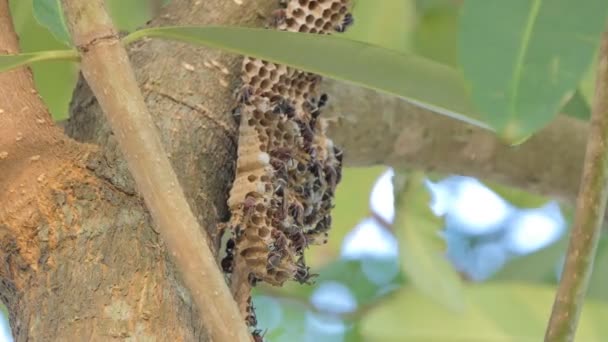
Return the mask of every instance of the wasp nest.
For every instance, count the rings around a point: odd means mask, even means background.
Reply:
[[[322,77],[285,66],[245,57],[242,67],[242,86],[239,91],[239,104],[234,113],[240,117],[238,155],[236,176],[228,203],[232,214],[229,226],[234,234],[227,246],[228,256],[221,262],[226,272],[232,272],[233,254],[245,261],[251,282],[262,281],[279,286],[290,279],[308,283],[310,277],[309,268],[304,264],[303,251],[309,245],[326,243],[331,221],[330,212],[332,208],[335,189],[341,177],[342,153],[325,134],[326,122],[320,116],[320,111],[327,101],[327,95],[317,92]],[[348,0],[293,0],[280,2],[281,8],[273,13],[269,26],[280,30],[325,34],[342,31],[353,22],[347,8]]]

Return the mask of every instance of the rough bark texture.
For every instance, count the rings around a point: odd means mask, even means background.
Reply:
[[[0,153],[7,152],[0,161],[0,252],[0,297],[9,308],[13,332],[17,341],[109,340],[115,338],[165,341],[184,340],[189,341],[208,340],[190,298],[169,261],[142,201],[136,193],[125,163],[95,100],[84,83],[79,83],[72,105],[73,116],[66,130],[73,138],[99,146],[77,143],[64,137],[51,124],[50,116],[35,93],[29,71],[22,69],[0,76],[0,141]],[[148,105],[154,117],[181,183],[202,226],[213,228],[227,216],[226,200],[233,174],[236,146],[236,126],[230,114],[232,103],[231,89],[237,78],[238,57],[176,43],[155,40],[139,42],[131,48],[132,59]],[[151,25],[190,24],[222,24],[259,26],[262,22],[257,13],[267,13],[274,1],[248,1],[241,5],[226,0],[190,1],[173,1]],[[235,73],[226,76],[217,69],[204,67],[204,62],[213,59]],[[0,40],[1,53],[17,51]],[[215,238],[214,229],[208,234]]]

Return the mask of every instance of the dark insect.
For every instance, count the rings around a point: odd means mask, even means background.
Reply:
[[[257,329],[252,332],[253,341],[256,342],[262,342],[264,341],[264,337],[267,331],[266,329],[263,333],[261,329]]]
[[[324,93],[320,95],[320,97],[316,104],[311,110],[311,117],[310,126],[314,129],[317,119],[320,115],[321,114],[321,110],[327,103],[328,99],[328,95]]]
[[[306,266],[305,265],[303,259],[301,258],[298,262],[298,268],[293,278],[301,284],[304,284],[311,285],[315,282],[310,279],[319,275],[317,274],[311,274],[310,272],[310,268]]]
[[[289,147],[280,147],[270,151],[269,154],[272,158],[276,158],[282,161],[288,161],[288,160],[293,158],[292,151]]]
[[[273,213],[273,218],[275,218],[280,221],[281,221],[285,220],[287,216],[285,204],[286,204],[285,198],[281,199],[281,203],[278,205],[276,209]]]
[[[344,18],[341,24],[336,26],[335,29],[335,31],[342,33],[343,32],[351,25],[354,23],[354,18],[351,13],[347,13],[344,17]]]
[[[288,241],[286,236],[280,231],[276,229],[272,231],[271,235],[274,239],[274,245],[276,250],[279,251],[283,251],[287,248],[288,244]]]
[[[250,273],[248,277],[248,281],[251,286],[254,287],[258,284],[257,283],[260,279],[256,277],[253,273]]]
[[[246,319],[245,319],[248,326],[253,327],[257,326],[257,320],[255,310],[250,296],[248,299],[248,304],[246,309],[247,313]]]
[[[276,173],[278,178],[276,183],[278,183],[275,188],[274,190],[274,194],[280,197],[284,197],[284,192],[287,185],[287,183],[286,179],[288,176],[286,172],[282,172],[280,173]]]
[[[233,252],[236,245],[235,240],[231,238],[231,239],[228,240],[226,246],[226,252]]]
[[[255,197],[248,195],[243,203],[243,214],[244,216],[242,221],[247,222],[251,217],[255,211],[256,201]]]
[[[338,148],[339,147],[333,146],[334,154],[339,163],[340,167],[342,165],[343,161],[343,151]]]
[[[329,202],[331,199],[331,194],[327,192],[325,192],[322,196],[322,202]]]
[[[317,153],[316,149],[312,144],[308,144],[304,146],[304,151],[309,155],[312,160],[316,159]]]
[[[323,233],[328,231],[331,227],[331,216],[327,215],[325,217],[318,222],[314,230],[315,233]]]
[[[267,261],[267,265],[266,267],[268,271],[276,269],[280,264],[281,262],[281,254],[277,252],[270,252]]]
[[[226,250],[226,255],[221,261],[221,266],[224,272],[227,273],[232,273],[233,269],[234,254],[234,250],[236,246],[235,240],[232,238],[227,241],[225,252]]]
[[[313,209],[310,214],[306,216],[305,215],[304,221],[304,225],[309,226],[313,223],[316,217],[316,213]]]
[[[234,107],[231,112],[233,117],[236,122],[236,123],[240,123],[241,115],[241,107],[242,106],[238,105]]]
[[[237,239],[242,236],[243,230],[243,229],[241,225],[237,225],[234,229],[235,235]]]
[[[278,114],[283,114],[287,116],[289,118],[293,118],[295,114],[295,109],[287,100],[283,99],[279,100],[275,107],[273,109],[273,113]]]
[[[224,273],[232,273],[233,271],[233,260],[234,262],[233,256],[232,254],[228,254],[222,259],[221,264],[222,269]]]
[[[332,194],[336,187],[338,180],[338,176],[336,171],[334,167],[329,166],[324,167],[325,179],[327,183],[329,188],[332,192]]]
[[[251,97],[253,93],[252,87],[248,85],[244,85],[241,89],[239,93],[238,98],[237,100],[242,103],[249,104],[250,104]]]
[[[300,129],[300,132],[305,142],[309,143],[313,143],[312,142],[314,138],[314,133],[310,125],[304,122],[298,121],[296,121]]]
[[[303,250],[308,247],[308,241],[304,233],[300,230],[299,230],[293,234],[290,235],[290,238],[293,244],[294,249],[298,252],[302,251]]]
[[[288,211],[289,217],[290,215],[299,226],[303,225],[303,221],[304,209],[301,204],[297,203],[292,203],[289,207]]]
[[[284,9],[279,9],[274,11],[271,15],[270,22],[270,26],[275,28],[285,23],[286,19],[286,13]]]
[[[270,158],[270,163],[274,170],[278,180],[282,181],[283,183],[287,182],[289,176],[287,168],[286,162],[277,158]],[[275,189],[275,193],[281,189],[282,189],[281,185],[280,185]]]

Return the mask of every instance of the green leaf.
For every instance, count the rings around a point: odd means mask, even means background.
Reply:
[[[547,321],[553,302],[555,288],[514,283],[510,284],[488,284],[467,286],[464,296],[467,309],[458,313],[450,311],[421,295],[411,288],[405,288],[384,304],[371,310],[362,323],[361,332],[367,341],[391,341],[466,342],[474,341],[483,342],[530,342],[542,341]],[[608,333],[608,327],[605,323],[605,317],[608,317],[608,306],[600,302],[586,301],[577,332],[577,341],[594,342],[604,341]]]
[[[21,66],[33,63],[43,61],[58,60],[77,61],[79,60],[79,56],[77,52],[73,50],[59,50],[57,51],[46,51],[31,53],[26,53],[14,55],[0,55],[0,72],[8,71]]]
[[[394,180],[395,185],[395,202],[396,214],[394,226],[395,232],[399,242],[402,269],[408,280],[421,292],[445,306],[453,310],[459,310],[463,308],[461,279],[448,260],[445,255],[445,244],[439,235],[442,228],[442,220],[434,215],[429,206],[430,196],[424,184],[425,179],[422,173],[413,173],[408,176],[397,173]],[[400,186],[399,181],[406,176],[405,186]]]
[[[69,46],[71,45],[71,40],[65,22],[62,8],[60,0],[33,0],[33,12],[36,19],[41,25],[45,27],[60,41]]]
[[[437,4],[422,3],[419,1],[418,6],[420,14],[413,39],[413,51],[421,56],[453,67],[457,67],[457,41],[459,8],[454,1],[449,1],[443,0]]]
[[[272,30],[229,27],[165,27],[139,30],[124,38],[123,42],[128,43],[146,36],[176,40],[211,47],[287,65],[300,69],[395,95],[434,111],[481,127],[488,128],[474,113],[473,108],[469,101],[463,78],[459,72],[447,66],[410,54],[402,53],[366,43],[333,36],[296,33]]]
[[[512,142],[522,141],[543,127],[554,118],[567,99],[573,94],[589,65],[598,46],[601,33],[604,29],[608,10],[605,0],[574,1],[570,0],[468,0],[464,2],[460,25],[459,56],[465,77],[470,82],[473,101],[487,122],[506,140]]]
[[[586,121],[590,119],[591,114],[591,110],[589,104],[586,99],[581,90],[579,90],[583,88],[579,88],[561,110],[563,114],[580,119]]]
[[[343,35],[343,37],[355,40],[366,42],[397,51],[406,52],[409,44],[409,39],[415,23],[415,10],[412,0],[385,0],[381,1],[373,0],[359,0],[353,8],[353,15],[356,19],[354,25],[347,30]]]

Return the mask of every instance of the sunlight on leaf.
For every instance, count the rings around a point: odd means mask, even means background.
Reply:
[[[464,2],[460,23],[459,56],[466,80],[470,82],[473,101],[486,121],[508,142],[522,141],[546,125],[558,114],[559,110],[575,91],[591,62],[599,43],[601,33],[604,29],[608,10],[605,0],[586,0],[581,3],[569,0],[553,0],[549,1],[535,0],[468,0]]]
[[[71,45],[71,40],[65,22],[63,12],[61,5],[61,0],[33,0],[33,10],[34,16],[39,23],[46,28],[60,41],[69,46]]]
[[[389,300],[371,310],[362,323],[362,333],[369,341],[431,341],[454,342],[469,341],[534,342],[543,340],[545,327],[553,302],[555,289],[551,287],[537,286],[525,284],[512,283],[508,284],[485,284],[468,286],[463,293],[467,309],[460,313],[449,311],[411,288],[405,288]],[[602,302],[586,301],[577,333],[577,341],[594,342],[604,341],[608,333],[608,328],[604,321],[608,314],[608,306]]]
[[[406,54],[369,44],[333,36],[296,33],[281,31],[232,27],[164,27],[146,29],[134,32],[122,40],[126,43],[145,37],[154,37],[181,41],[211,47],[287,65],[306,71],[388,93],[403,98],[424,108],[485,128],[490,128],[478,119],[469,102],[463,78],[458,71],[444,65],[410,54]]]
[[[399,243],[402,267],[407,279],[421,292],[454,311],[462,310],[464,304],[462,298],[462,283],[459,276],[445,255],[445,243],[440,236],[443,225],[442,220],[434,215],[429,206],[431,196],[424,185],[425,177],[420,173],[413,173],[406,176],[402,173],[397,173],[394,181],[395,185],[396,214],[394,227]],[[399,185],[400,179],[405,178],[405,185]]]
[[[25,65],[37,62],[54,60],[77,61],[79,60],[79,56],[77,52],[73,50],[60,50],[58,51],[46,51],[31,53],[26,53],[14,55],[0,55],[0,72],[8,71],[15,68]]]

